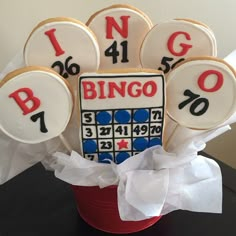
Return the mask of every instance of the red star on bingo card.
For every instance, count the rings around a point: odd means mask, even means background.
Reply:
[[[123,139],[121,141],[117,142],[118,147],[119,145],[119,150],[124,149],[128,149],[128,142]]]

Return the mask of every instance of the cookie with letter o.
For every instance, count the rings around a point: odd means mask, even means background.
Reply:
[[[156,25],[149,31],[144,40],[141,49],[140,55],[142,66],[145,68],[150,68],[155,69],[162,70],[166,75],[180,63],[186,59],[190,57],[201,56],[217,56],[217,49],[216,40],[212,30],[202,23],[194,20],[188,19],[177,19],[173,20],[170,20]]]
[[[85,73],[81,75],[78,82],[79,92],[78,97],[80,106],[81,148],[83,156],[88,159],[103,162],[111,160],[118,164],[122,162],[131,156],[135,155],[143,151],[147,148],[157,145],[162,145],[163,130],[165,113],[165,80],[162,71],[135,69],[121,69],[119,70],[102,71],[95,73]]]
[[[219,126],[231,116],[235,112],[236,104],[236,81],[235,77],[236,75],[234,69],[224,61],[213,57],[197,57],[195,58],[188,59],[170,72],[167,78],[167,112],[170,117],[182,126],[195,129],[210,129]]]
[[[26,65],[31,66],[45,66],[53,69],[66,79],[78,77],[80,73],[92,71],[96,71],[99,66],[99,60],[100,56],[99,47],[95,36],[89,28],[81,22],[75,19],[71,18],[55,17],[57,18],[51,18],[41,22],[34,28],[25,45],[24,54]]]
[[[99,69],[105,70],[103,69],[133,68],[137,68],[141,66],[140,63],[139,53],[142,42],[145,36],[152,26],[152,23],[148,16],[138,9],[135,8],[135,7],[123,4],[119,4],[117,5],[113,5],[97,12],[91,16],[87,23],[87,24],[95,34],[97,38],[101,53],[101,60]]]
[[[0,129],[8,136],[20,142],[33,144],[43,142],[58,136],[66,129],[67,125],[70,120],[73,108],[73,103],[74,99],[69,84],[57,73],[51,69],[43,67],[27,67],[15,70],[7,75],[0,83],[0,99],[2,106],[1,105],[0,122]]]

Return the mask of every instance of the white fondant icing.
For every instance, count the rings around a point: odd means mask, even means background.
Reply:
[[[136,154],[150,146],[161,144],[162,140],[165,109],[165,82],[163,74],[159,72],[136,72],[124,73],[83,73],[79,79],[79,92],[78,96],[80,107],[80,112],[81,116],[80,121],[81,132],[80,136],[81,144],[81,149],[85,158],[101,161],[104,156],[111,159],[117,163],[121,163],[120,154],[124,159],[124,155],[130,156]]]
[[[75,75],[74,76],[78,76],[79,73],[92,71],[96,71],[99,66],[99,47],[95,37],[91,31],[84,25],[70,21],[57,21],[55,17],[55,21],[48,23],[43,24],[39,27],[38,27],[33,31],[25,45],[24,54],[26,65],[31,65],[52,67],[53,63],[57,61],[61,61],[64,65],[64,69],[63,74],[67,72],[65,64],[67,58],[72,57],[68,64],[69,67],[73,63],[77,63],[80,67],[80,72]],[[65,53],[56,57],[55,53],[55,49],[48,36],[44,34],[51,29],[55,29],[54,35],[57,41],[61,48]],[[54,69],[59,73],[59,67],[56,66]],[[69,74],[69,78],[74,77]],[[75,70],[76,68],[72,69]]]
[[[62,79],[54,73],[52,73],[42,70],[35,69],[24,72],[19,72],[12,78],[5,82],[4,79],[0,91],[1,110],[0,117],[0,127],[3,132],[14,139],[24,143],[37,143],[45,141],[60,135],[65,129],[70,119],[73,108],[73,98],[68,87]],[[35,110],[24,115],[22,110],[13,97],[9,97],[9,95],[22,88],[29,88],[33,93],[33,97],[40,99],[40,106]],[[44,116],[33,122],[31,119],[32,116],[40,112],[44,112]],[[42,119],[44,119],[44,123],[48,132],[41,132],[40,130]],[[27,93],[22,92],[18,94],[22,100],[27,99]],[[33,103],[30,98],[27,103],[25,103],[28,108],[32,107]]]
[[[141,63],[144,68],[150,68],[157,69],[160,67],[165,70],[166,66],[162,64],[163,57],[167,57],[171,58],[167,63],[171,66],[181,58],[185,59],[189,57],[200,56],[216,56],[217,51],[216,40],[212,31],[208,28],[202,25],[193,23],[189,21],[181,20],[172,20],[155,25],[146,36],[143,42],[140,53]],[[182,51],[181,43],[192,45],[185,55],[181,56],[176,56],[172,54],[169,50],[167,45],[169,39],[172,34],[179,31],[188,33],[192,39],[188,40],[183,34],[176,37],[174,43],[174,50],[178,52]]]
[[[133,91],[142,89],[144,84],[149,81],[156,81],[155,79],[149,79],[149,77],[145,77],[145,75],[151,75],[155,76],[159,73],[149,73],[145,72],[131,73],[124,73],[83,73],[81,77],[84,81],[92,81],[95,86],[95,91],[97,91],[96,99],[86,99],[86,103],[82,103],[81,109],[120,109],[123,105],[125,108],[146,107],[153,107],[153,104],[149,104],[154,100],[155,102],[155,106],[161,106],[163,103],[163,95],[162,91],[165,90],[164,85],[161,84],[162,80],[157,80],[158,91],[154,97],[148,97],[141,93],[141,95],[137,97],[133,97],[129,96],[128,91],[127,92],[129,83],[136,80],[135,75],[142,76],[141,79],[137,77],[137,81],[141,82],[141,86],[135,85]],[[108,98],[109,93],[108,88],[108,82],[115,82],[119,86],[122,81],[127,82],[125,88],[125,97],[122,97],[117,91],[114,98]],[[105,84],[105,93],[106,99],[97,99],[100,95],[100,87],[98,84],[99,81],[107,81]],[[83,98],[84,96],[84,91],[80,84],[79,96]],[[96,77],[98,78],[83,79],[85,77]],[[128,78],[132,75],[135,78]],[[110,76],[114,79],[108,77]],[[104,76],[105,80],[102,78]]]
[[[203,59],[201,60],[192,60],[182,64],[170,73],[167,78],[167,109],[168,115],[178,123],[183,126],[196,129],[209,129],[217,126],[221,124],[235,112],[236,104],[236,84],[235,75],[232,71],[226,64],[219,61]],[[217,71],[223,75],[223,85],[211,92],[203,90],[198,84],[200,76],[205,72],[211,70]],[[217,85],[218,77],[214,74],[209,74],[204,81],[204,86],[208,89],[213,88]],[[209,105],[204,114],[197,116],[190,113],[191,105],[194,112],[198,112],[204,108],[206,99],[208,100]],[[189,90],[197,96],[190,101],[190,96],[184,95],[184,91]],[[179,109],[179,105],[189,99],[189,101],[183,108]]]
[[[139,53],[140,49],[143,39],[152,26],[150,19],[145,15],[133,9],[124,7],[113,8],[105,9],[94,16],[94,18],[90,21],[88,26],[91,28],[96,35],[101,52],[101,56],[100,69],[121,68],[132,68],[141,67],[140,62]],[[123,39],[122,35],[113,28],[113,31],[112,31],[114,39],[106,39],[106,16],[112,16],[122,29],[122,22],[120,18],[122,16],[131,16],[128,20],[128,37]],[[112,45],[114,41],[117,41],[117,51],[119,51],[119,55],[117,58],[117,63],[113,64],[112,57],[108,56],[105,56],[105,51]],[[121,63],[122,57],[123,48],[121,44],[124,41],[128,41],[128,58],[129,62]]]

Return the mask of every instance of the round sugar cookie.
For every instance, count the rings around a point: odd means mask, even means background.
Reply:
[[[39,143],[51,139],[60,135],[65,129],[70,119],[73,108],[73,101],[74,99],[70,88],[67,82],[53,70],[42,67],[27,67],[13,71],[9,74],[0,82],[0,102],[1,100],[0,126],[1,130],[7,135],[16,140],[25,143]]]
[[[45,66],[53,69],[65,78],[72,78],[83,72],[92,71],[96,71],[99,66],[99,60],[100,56],[99,47],[95,36],[88,27],[79,21],[72,18],[66,18],[59,17],[47,19],[36,26],[30,35],[25,45],[24,54],[26,65],[33,66]]]
[[[236,87],[235,72],[232,67],[222,60],[210,57],[200,57],[188,59],[170,72],[167,78],[167,112],[170,117],[182,126],[195,129],[208,129],[213,128],[221,124],[225,121],[235,112],[236,104]]]
[[[141,63],[144,68],[150,68],[162,70],[166,75],[177,65],[181,62],[190,57],[203,56],[216,56],[217,52],[216,40],[212,31],[205,25],[196,21],[189,19],[177,19],[168,21],[155,25],[149,32],[146,36],[143,42],[140,53]]]
[[[99,69],[104,70],[104,69],[123,68],[136,68],[141,66],[140,62],[139,53],[142,42],[145,36],[152,26],[152,22],[144,13],[137,9],[133,7],[128,5],[119,4],[117,5],[113,5],[107,8],[101,10],[91,16],[87,23],[87,24],[92,30],[95,34],[97,38],[99,45],[101,53],[100,65]]]

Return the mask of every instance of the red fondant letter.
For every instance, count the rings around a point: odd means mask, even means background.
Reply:
[[[179,31],[174,33],[173,33],[168,40],[167,44],[168,48],[172,55],[173,54],[175,56],[183,56],[187,53],[190,48],[192,48],[192,45],[187,44],[183,43],[180,43],[180,45],[182,48],[183,49],[179,52],[176,52],[174,49],[174,43],[176,38],[180,35],[184,35],[187,40],[191,40],[191,39],[190,35],[186,32]]]
[[[145,83],[143,87],[143,94],[148,97],[152,97],[156,94],[157,90],[157,86],[155,82],[153,81],[149,81]],[[150,86],[150,90],[148,89]]]
[[[142,85],[140,82],[136,81],[132,82],[131,82],[128,87],[128,94],[132,97],[139,97],[141,95],[142,91],[140,88],[138,90],[138,88],[134,91],[137,93],[134,93],[133,88],[135,85],[138,87],[141,87]]]
[[[105,99],[106,98],[105,94],[105,90],[104,85],[105,85],[105,81],[99,81],[96,83],[98,83],[100,90],[100,96],[97,98],[101,99]]]
[[[121,81],[120,83],[120,87],[114,82],[109,82],[109,93],[108,97],[110,98],[114,98],[115,96],[114,92],[115,90],[123,97],[125,97],[125,91],[126,83],[125,81]]]
[[[56,52],[56,54],[54,55],[59,56],[65,53],[65,51],[63,51],[63,50],[60,46],[60,45],[57,40],[54,33],[55,33],[56,29],[53,29],[46,31],[45,34],[46,35],[49,37],[50,41],[52,44]]]
[[[40,106],[40,100],[36,97],[33,95],[33,91],[29,88],[21,88],[10,94],[9,97],[14,99],[18,105],[22,110],[23,111],[23,115],[25,115],[34,111]],[[26,96],[25,100],[24,98],[23,100],[20,96],[20,93],[24,93]],[[32,106],[27,105],[27,102],[32,102]]]
[[[85,81],[83,82],[82,82],[84,94],[84,99],[95,99],[97,95],[96,88],[94,83],[90,81]]]
[[[200,76],[198,80],[198,85],[203,91],[210,92],[214,92],[218,90],[222,87],[223,83],[223,74],[221,72],[214,70],[208,70],[204,72],[200,75]],[[205,83],[206,78],[211,75],[215,75],[217,76],[217,80],[215,84],[212,88],[206,88]]]
[[[124,38],[127,38],[128,36],[128,18],[129,20],[130,16],[121,16],[120,18],[122,21],[122,26],[121,28],[115,20],[114,17],[111,17],[107,16],[106,19],[106,38],[108,39],[112,39],[114,38],[112,32],[112,28],[114,27],[119,34]]]

